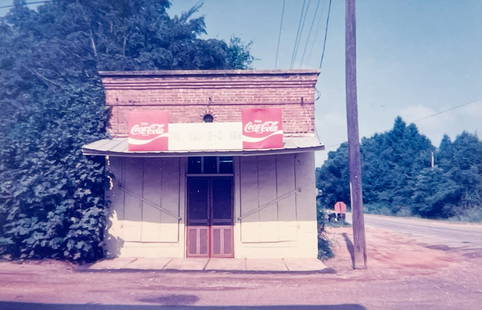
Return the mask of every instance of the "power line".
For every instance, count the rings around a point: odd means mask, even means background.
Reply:
[[[322,48],[322,52],[320,62],[319,68],[320,70],[320,76],[322,72],[322,67],[325,53],[327,38],[329,23],[331,11],[332,0],[329,0],[327,16],[326,20],[324,36]],[[316,100],[321,97],[318,95],[318,97]],[[317,89],[318,94],[320,93]],[[313,44],[312,47],[313,49]]]
[[[299,39],[295,47],[294,55],[293,64],[295,63],[296,59],[303,36],[303,33],[305,22],[306,21],[309,10],[309,8],[311,4],[311,0],[308,0],[308,3],[303,17],[300,31],[299,35]]]
[[[320,75],[323,63],[325,52],[327,38],[329,23],[331,10],[332,0],[329,0],[328,12],[327,15],[325,27],[325,32],[324,36],[322,52],[320,62],[319,69],[320,67]]]
[[[25,5],[29,5],[40,4],[49,2],[51,1],[31,1],[33,2],[29,2],[25,3]],[[0,9],[7,8],[11,8],[16,6],[14,5],[7,5],[5,6],[0,6]]]
[[[303,36],[303,32],[305,24],[311,3],[311,0],[308,0],[305,12],[303,18],[301,27],[300,32],[300,34],[298,42],[296,46],[296,49],[293,64],[295,63],[296,59]]]
[[[285,8],[285,0],[283,0],[282,4],[282,8],[280,24],[279,31],[278,39],[276,51],[275,64],[275,68],[279,67],[278,66],[278,61],[280,42],[281,36],[283,23]]]
[[[303,0],[303,2],[300,14],[297,31],[293,48],[293,53],[292,51],[291,59],[290,68],[292,68],[294,60],[294,55],[296,47],[297,42],[299,37],[299,34],[301,26],[301,21],[303,16],[304,10],[306,4],[306,0]]]
[[[317,0],[317,5],[314,12],[312,20],[307,37],[305,41],[305,44],[300,62],[300,64],[304,64],[303,63],[307,49],[308,49],[308,44],[309,44],[312,32],[315,22],[315,20],[319,20],[317,19],[318,11],[320,6],[321,0]]]
[[[321,37],[319,40],[318,38],[323,35],[322,32],[321,28],[322,22],[322,17],[326,15],[325,11],[327,10],[327,4],[325,8],[325,2],[326,4],[329,2],[323,1],[323,6],[321,10],[320,11],[320,18],[317,18],[317,21],[315,27],[315,32],[313,38],[310,43],[309,48],[308,46],[307,58],[310,59],[314,49],[318,42],[320,42],[320,47],[321,45]]]
[[[458,109],[465,106],[475,103],[474,101],[452,107],[445,110],[440,111],[430,115],[417,119],[410,121],[411,122],[416,122],[430,118],[437,116],[444,113],[449,112],[453,110]]]
[[[301,10],[299,19],[297,32],[294,45],[291,59],[290,68],[292,68],[296,57],[296,53],[297,47],[301,33],[302,24],[304,19],[306,3],[306,0],[303,0],[303,2]]]
[[[413,123],[417,122],[441,115],[442,114],[458,109],[471,104],[478,103],[480,103],[476,101],[471,101],[473,102],[470,102],[459,105],[440,111],[423,117],[413,120],[406,121],[409,123]],[[346,142],[347,141],[344,141],[336,144],[332,144],[324,147],[326,148],[324,149],[332,148],[340,145]]]

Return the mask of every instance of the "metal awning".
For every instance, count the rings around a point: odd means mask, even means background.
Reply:
[[[103,139],[87,144],[82,147],[82,151],[84,155],[104,156],[135,157],[176,157],[199,156],[243,156],[270,155],[288,153],[297,153],[321,150],[324,150],[324,145],[321,144],[317,136],[313,134],[308,135],[284,136],[284,147],[275,149],[258,149],[248,150],[244,149],[236,150],[196,150],[174,151],[129,151],[128,146],[127,137],[121,138]]]

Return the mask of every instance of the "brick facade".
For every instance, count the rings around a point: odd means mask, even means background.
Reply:
[[[100,72],[106,95],[106,103],[111,109],[111,115],[109,127],[111,136],[118,137],[127,135],[127,112],[136,109],[158,109],[170,112],[170,123],[202,122],[202,117],[207,113],[213,114],[215,122],[236,122],[241,120],[241,109],[252,107],[279,107],[283,109],[283,127],[285,134],[310,133],[314,132],[314,106],[315,86],[319,72],[314,70],[263,71],[243,70],[184,70],[178,71],[105,72]]]

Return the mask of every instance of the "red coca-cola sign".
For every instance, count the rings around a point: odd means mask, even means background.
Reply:
[[[148,111],[133,111],[128,113],[128,126],[129,130],[128,145],[128,151],[164,151],[168,149],[168,112],[164,111],[154,111],[150,110]]]
[[[259,149],[282,148],[283,144],[282,116],[282,112],[280,108],[251,108],[242,110],[243,140],[243,149]]]

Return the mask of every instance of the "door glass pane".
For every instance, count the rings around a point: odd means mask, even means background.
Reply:
[[[188,178],[188,221],[198,223],[208,223],[208,180],[204,179]]]
[[[204,157],[204,169],[203,173],[209,174],[210,173],[217,173],[217,158],[215,157]]]
[[[188,173],[192,173],[191,174],[196,173],[200,173],[202,172],[201,168],[202,170],[201,162],[202,164],[201,157],[189,157],[188,160]]]
[[[233,173],[233,158],[231,157],[219,157],[219,173]]]
[[[217,179],[213,180],[213,185],[212,189],[213,193],[213,220],[227,220],[221,222],[225,223],[230,223],[232,220],[232,203],[231,199],[232,191],[232,179]]]

